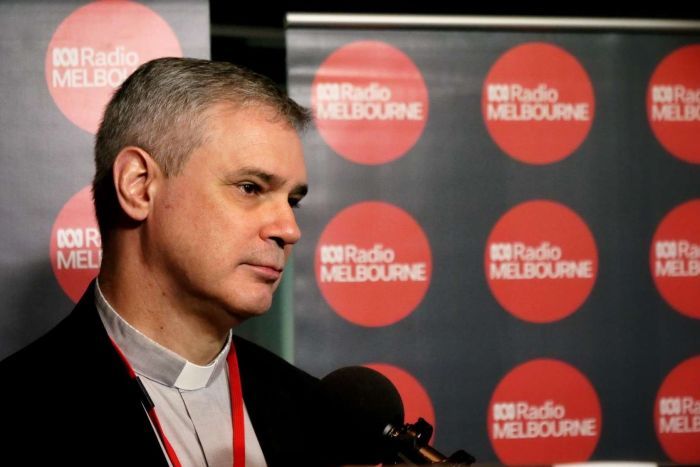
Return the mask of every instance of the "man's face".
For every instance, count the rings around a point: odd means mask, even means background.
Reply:
[[[294,208],[305,194],[307,181],[301,142],[295,130],[263,108],[233,109],[229,106],[220,105],[211,109],[205,142],[191,154],[181,173],[163,180],[158,186],[153,205],[153,210],[147,222],[150,258],[146,258],[163,293],[171,295],[170,303],[186,312],[203,313],[220,326],[232,326],[244,318],[262,313],[270,307],[273,293],[280,282],[284,266],[301,234],[295,219]]]

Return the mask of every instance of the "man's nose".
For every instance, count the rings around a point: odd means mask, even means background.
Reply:
[[[275,203],[271,211],[269,221],[263,227],[261,234],[264,240],[272,240],[282,248],[287,245],[295,244],[301,237],[301,232],[297,223],[294,210],[286,199],[282,202]]]

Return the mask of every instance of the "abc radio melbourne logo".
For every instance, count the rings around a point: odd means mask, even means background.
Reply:
[[[589,295],[596,280],[598,265],[597,248],[593,237],[585,222],[573,211],[564,205],[548,200],[532,200],[516,206],[504,214],[494,226],[487,241],[484,257],[484,269],[489,286],[494,296],[501,306],[515,316],[526,321],[542,323],[555,321],[564,318],[579,308]]]
[[[52,229],[49,255],[53,271],[57,281],[68,297],[77,302],[90,282],[98,273],[102,258],[102,244],[93,206],[90,186],[79,191],[67,201],[57,216]]]
[[[700,319],[700,199],[694,199],[681,204],[672,209],[662,220],[659,224],[652,240],[650,255],[650,267],[652,276],[657,289],[666,302],[675,310],[689,317]]]
[[[700,89],[696,88],[692,89],[680,84],[674,85],[657,85],[651,86],[652,103],[651,112],[651,121],[685,122],[700,121]]]
[[[139,56],[136,51],[128,51],[122,46],[118,46],[111,51],[103,52],[90,47],[55,48],[51,50],[53,70],[51,76],[51,85],[56,88],[80,88],[103,87],[108,86],[114,88],[118,87],[140,63]]]
[[[348,82],[318,84],[315,89],[316,103],[318,101],[316,117],[321,120],[405,120],[422,121],[425,116],[423,103],[418,101],[408,102],[396,101],[390,88],[377,82],[371,82],[366,86],[358,86]]]
[[[494,243],[490,245],[490,256],[491,260],[489,274],[490,279],[508,280],[527,279],[594,279],[594,263],[592,259],[574,260],[564,260],[562,247],[543,240],[539,245],[528,245],[522,242],[504,243]]]
[[[505,52],[494,64],[485,78],[482,90],[482,114],[488,131],[495,143],[508,155],[522,162],[532,164],[547,164],[559,161],[567,157],[581,145],[589,132],[594,116],[595,100],[592,85],[587,73],[575,57],[563,49],[553,44],[533,42],[521,44]]]
[[[532,405],[525,401],[495,403],[492,407],[493,413],[493,439],[515,439],[552,438],[587,436],[593,437],[598,436],[597,421],[595,417],[588,417],[580,419],[566,417],[566,407],[551,400],[547,400],[542,405]]]
[[[104,108],[116,88],[141,64],[158,57],[182,55],[178,39],[170,27],[159,15],[149,8],[136,2],[117,0],[89,3],[75,10],[60,23],[53,35],[47,49],[45,60],[45,76],[48,89],[59,110],[74,124],[91,133],[96,132]]]
[[[663,434],[674,433],[700,433],[700,399],[696,399],[691,396],[685,396],[681,397],[670,397],[660,398],[658,402],[659,420],[658,418],[659,429],[659,433]]]
[[[696,277],[700,276],[700,244],[695,244],[688,240],[662,240],[654,242],[655,255],[654,272],[656,277]]]
[[[342,210],[331,220],[322,233],[316,248],[315,262],[316,280],[322,294],[332,309],[345,319],[362,326],[383,326],[395,323],[412,312],[422,300],[429,286],[432,266],[431,251],[427,238],[420,225],[405,211],[389,203],[370,201],[356,204]]]
[[[686,162],[698,164],[700,160],[700,146],[697,141],[697,136],[700,131],[700,45],[688,45],[675,50],[662,59],[654,71],[649,82],[646,100],[648,119],[652,130],[659,143],[672,155]]]
[[[678,463],[698,465],[700,459],[700,356],[696,356],[683,361],[670,371],[659,388],[654,408],[654,424],[658,440],[669,458]]]
[[[56,235],[57,256],[56,261],[58,270],[77,269],[99,269],[101,261],[101,239],[98,227],[86,227],[84,228],[57,228]]]
[[[338,245],[324,245],[320,246],[321,263],[320,278],[322,283],[331,282],[361,282],[428,281],[426,262],[420,262],[408,263],[396,262],[396,251],[379,243],[366,250],[354,244]]]
[[[545,83],[540,83],[536,88],[528,88],[518,84],[487,84],[487,119],[497,121],[576,121],[587,122],[591,120],[591,105],[586,102],[560,102],[560,92],[555,88],[549,86]]]
[[[562,361],[543,358],[526,362],[512,369],[499,383],[493,393],[489,408],[487,424],[489,437],[496,453],[501,461],[508,464],[541,464],[557,462],[570,462],[587,460],[594,450],[601,433],[601,411],[597,393],[586,377],[574,367]]]
[[[317,128],[324,141],[336,152],[352,162],[370,165],[384,164],[403,156],[409,151],[421,136],[427,120],[429,103],[428,94],[421,71],[406,54],[394,46],[378,41],[357,41],[339,48],[326,58],[317,71],[311,89],[311,103]]]

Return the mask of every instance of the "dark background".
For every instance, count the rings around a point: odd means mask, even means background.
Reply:
[[[483,462],[497,459],[485,430],[490,398],[499,381],[516,365],[539,358],[554,358],[574,366],[586,376],[596,390],[602,409],[601,436],[591,460],[662,460],[666,458],[655,434],[652,418],[655,394],[667,373],[685,359],[698,354],[700,323],[671,309],[659,295],[650,277],[648,260],[650,240],[663,215],[682,202],[700,196],[700,165],[685,163],[664,150],[649,129],[644,102],[649,78],[661,59],[680,46],[698,42],[698,32],[586,30],[492,28],[488,30],[469,28],[296,27],[287,32],[291,95],[303,105],[310,106],[311,83],[323,59],[343,45],[358,40],[378,40],[400,47],[422,72],[430,98],[429,118],[421,138],[404,156],[383,165],[358,165],[338,156],[313,127],[303,136],[311,190],[298,217],[305,238],[295,250],[294,340],[295,363],[313,374],[323,375],[338,367],[377,362],[399,366],[418,379],[431,397],[436,415],[435,448],[448,453],[463,447]],[[313,258],[322,230],[342,208],[367,200],[388,202],[407,211],[422,226],[432,247],[433,271],[428,292],[413,313],[391,326],[368,328],[347,322],[331,310],[316,285]],[[484,246],[496,220],[512,206],[533,199],[547,199],[564,204],[584,219],[595,238],[600,261],[596,283],[590,295],[576,312],[556,322],[539,324],[522,321],[505,312],[492,297],[483,272]],[[579,148],[561,162],[537,166],[507,158],[487,134],[481,112],[481,83],[496,59],[515,45],[539,40],[559,45],[576,57],[589,75],[594,89],[596,108],[590,132]]]
[[[4,164],[0,176],[3,193],[0,209],[6,240],[2,247],[0,277],[4,286],[0,324],[0,359],[37,337],[68,313],[72,305],[55,281],[46,255],[51,223],[65,201],[90,181],[92,170],[89,161],[93,137],[66,120],[50,99],[44,81],[43,64],[47,44],[58,22],[84,0],[0,2],[4,13],[15,11],[23,14],[0,16],[0,49],[5,65],[0,71],[0,97],[0,152]],[[378,13],[398,13],[450,15],[549,16],[699,19],[696,9],[681,8],[668,3],[627,11],[589,6],[581,2],[567,6],[442,5],[438,2],[429,2],[430,7],[404,7],[388,2],[294,2],[277,5],[262,1],[259,8],[241,7],[242,2],[211,1],[211,57],[241,64],[269,76],[282,86],[286,86],[285,12]],[[607,295],[598,287],[584,309],[563,324],[594,336],[602,343],[596,350],[613,369],[632,365],[634,354],[627,363],[621,355],[605,355],[628,341],[645,342],[639,352],[651,352],[661,348],[664,361],[652,375],[659,381],[675,363],[696,350],[681,345],[666,336],[697,336],[700,322],[692,322],[676,313],[666,312],[662,321],[638,327],[628,314],[636,310],[631,307],[615,317],[610,329],[618,329],[616,346],[610,346],[593,329],[575,326],[586,313],[600,312],[596,305]],[[157,10],[182,37],[183,53],[188,56],[206,56],[206,27],[206,12],[196,18],[180,5],[157,0],[145,3]],[[633,158],[636,148],[652,147],[665,172],[656,171],[654,165],[627,181],[647,188],[646,179],[664,181],[652,175],[670,173],[678,183],[677,188],[688,194],[698,193],[697,176],[700,166],[688,166],[660,151],[647,132],[641,132],[626,153]],[[553,327],[524,325],[503,312],[493,314],[504,330],[495,337],[499,341],[511,340],[511,349],[526,359],[542,354],[529,348],[533,340],[542,340],[545,346],[559,346],[563,334],[552,332]],[[619,439],[626,435],[624,422],[613,426],[611,417],[606,419],[604,433],[618,435],[600,439],[599,455],[620,447],[627,457],[641,454],[656,458],[663,457],[648,424],[633,427],[647,445],[645,453],[639,453],[632,442],[620,444]],[[464,371],[458,375],[478,397],[474,397],[476,411],[484,411],[489,392],[479,388],[491,387],[500,374],[497,368],[486,371]],[[461,414],[479,447],[474,453],[482,459],[493,458],[484,437],[483,412]],[[644,406],[639,412],[646,415],[657,385],[632,388],[632,398],[608,400],[623,408]],[[299,358],[300,366],[321,376],[337,366],[369,360],[372,355],[353,353],[353,348],[337,348],[355,361],[315,363]],[[544,171],[583,169],[599,155],[588,142],[588,157],[575,157]],[[443,429],[438,433],[438,448],[445,451],[472,447],[472,437],[467,443]],[[371,342],[393,342],[411,358],[420,352],[381,331],[370,338],[369,333],[357,332],[358,336]],[[624,374],[606,371],[591,376],[598,390],[617,387]],[[450,393],[437,407],[438,417],[452,416],[465,394]],[[463,326],[465,334],[446,340],[446,345],[456,346],[478,337],[478,333]],[[414,155],[378,170],[386,175],[391,167],[406,167],[421,160]],[[667,199],[650,214],[657,220],[676,201]],[[367,180],[362,166],[347,171],[348,180]],[[408,367],[420,377],[425,373],[431,357],[427,354],[416,368]],[[311,205],[303,212],[307,223],[310,215],[327,216],[330,210],[318,210]],[[312,249],[319,232],[311,228],[306,229],[306,247]],[[597,119],[592,130],[605,141],[603,119]],[[650,49],[641,49],[641,58],[650,68],[654,62]],[[543,170],[518,166],[523,169],[523,182]],[[320,157],[322,145],[317,136],[308,141],[319,151],[308,151]],[[600,64],[593,56],[583,62],[593,73]],[[480,255],[481,239],[474,238],[468,247]],[[412,326],[426,315],[418,313],[401,325]],[[438,379],[431,381],[430,394],[442,390]],[[483,276],[479,266],[466,272],[477,279]],[[483,219],[482,237],[486,234],[493,219]],[[506,158],[493,158],[504,166],[518,165]],[[449,329],[431,328],[424,335],[437,335]],[[650,306],[661,306],[659,297],[651,293]],[[362,198],[373,195],[379,184],[362,192]],[[321,202],[323,188],[314,188],[314,199]],[[415,205],[410,211],[422,213],[430,206]],[[605,175],[603,185],[610,186],[615,174]],[[635,240],[646,251],[649,238]],[[570,358],[571,362],[590,372],[577,358]],[[561,200],[585,215],[570,199]],[[304,295],[323,303],[316,292]],[[591,225],[593,232],[599,232],[605,224]],[[346,168],[339,157],[333,161],[337,167]],[[610,255],[599,244],[601,257]],[[330,326],[346,325],[337,318]],[[474,354],[473,363],[480,364],[479,354]],[[636,270],[646,271],[647,264],[640,264]],[[448,99],[433,104],[449,106]],[[654,225],[650,219],[641,219],[650,226]],[[575,354],[579,348],[571,347],[569,352]],[[448,252],[436,252],[446,259]],[[325,344],[318,340],[315,349]],[[316,334],[333,336],[332,332]]]
[[[284,32],[286,12],[445,15],[514,16],[543,17],[645,18],[695,20],[700,19],[700,8],[692,2],[687,2],[682,7],[680,2],[657,1],[642,5],[638,1],[632,8],[609,4],[601,5],[585,1],[561,1],[557,3],[539,2],[522,2],[510,4],[506,2],[451,2],[443,1],[417,2],[409,7],[407,1],[303,1],[275,3],[262,1],[258,7],[228,0],[210,0],[211,36],[211,59],[230,61],[271,77],[282,86],[286,85],[285,45]]]

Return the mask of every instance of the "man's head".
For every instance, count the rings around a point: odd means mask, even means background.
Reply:
[[[293,210],[307,191],[302,147],[297,132],[307,121],[308,113],[282,93],[265,78],[226,63],[168,58],[146,63],[124,82],[109,104],[97,136],[94,190],[96,211],[104,241],[105,254],[100,278],[129,273],[126,279],[145,291],[150,287],[167,306],[197,313],[221,329],[245,318],[267,310],[292,246],[301,237]]]
[[[114,190],[112,168],[119,151],[128,146],[135,146],[149,152],[166,176],[178,175],[193,150],[201,145],[207,135],[207,112],[216,104],[226,103],[235,108],[265,107],[271,110],[272,115],[299,131],[309,122],[309,113],[277,88],[268,78],[229,63],[187,58],[161,58],[143,64],[120,86],[107,106],[95,142],[95,162],[96,168],[93,186],[96,214],[102,237],[106,238],[119,222],[124,221]]]

